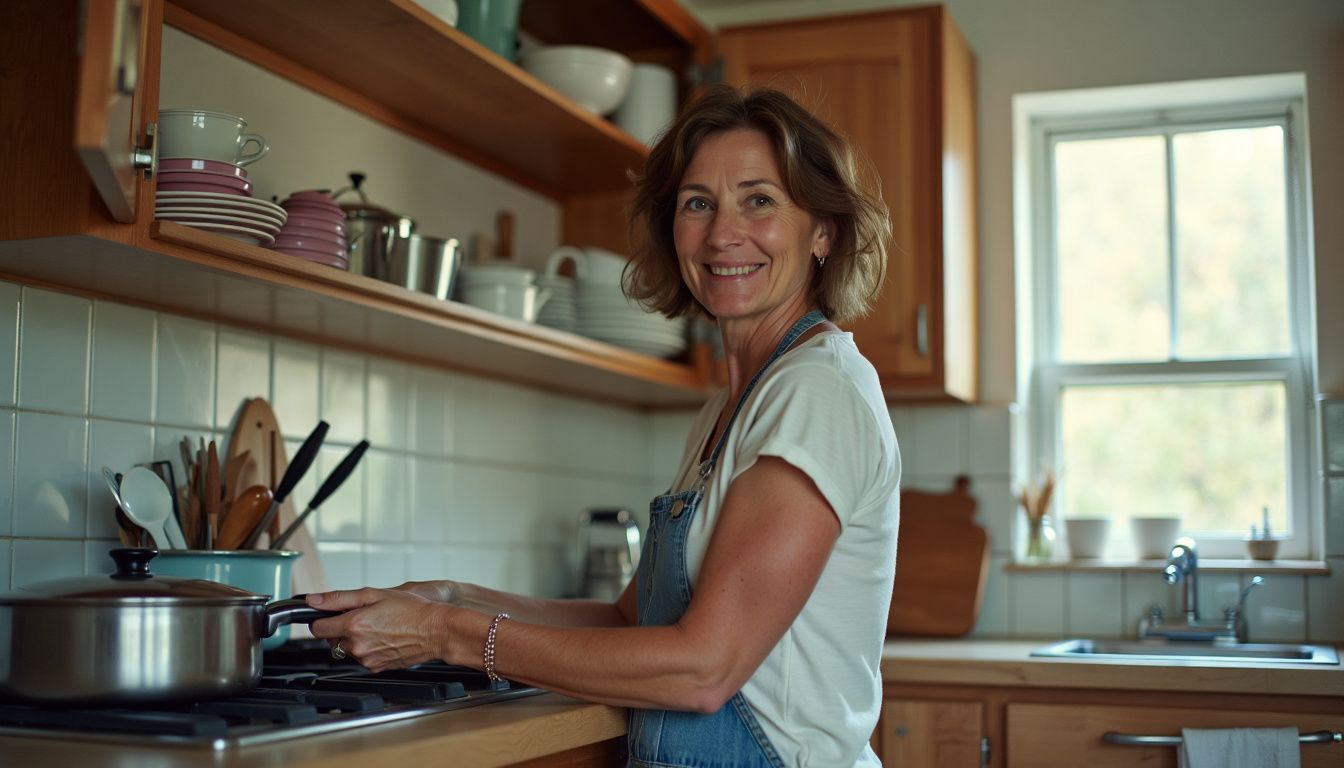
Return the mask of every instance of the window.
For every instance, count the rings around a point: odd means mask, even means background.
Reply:
[[[1056,517],[1102,516],[1112,519],[1109,556],[1130,557],[1128,520],[1135,516],[1181,516],[1204,556],[1245,558],[1244,538],[1266,509],[1273,535],[1285,537],[1280,559],[1317,555],[1311,531],[1320,520],[1312,480],[1310,249],[1306,229],[1306,161],[1302,79],[1286,76],[1184,84],[1018,97],[1018,126],[1025,139],[1029,235],[1025,237],[1029,283],[1019,278],[1019,318],[1031,335],[1020,340],[1031,435],[1031,465],[1055,468],[1059,481]]]

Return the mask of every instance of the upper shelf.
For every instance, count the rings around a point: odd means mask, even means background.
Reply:
[[[511,319],[456,302],[447,302],[390,284],[312,263],[173,222],[157,221],[150,226],[151,239],[137,247],[89,236],[79,236],[0,241],[0,278],[9,277],[31,284],[141,305],[228,324],[486,376],[551,391],[632,406],[690,406],[705,401],[706,381],[692,366],[659,359],[573,334]]]
[[[541,193],[559,199],[570,195],[619,191],[628,188],[627,170],[641,168],[648,154],[645,146],[606,120],[589,113],[564,96],[408,0],[169,0],[164,9],[165,22],[205,41]],[[638,44],[667,44],[703,36],[703,30],[675,4],[659,0],[584,0],[582,6],[621,8],[611,19],[589,24],[589,28],[618,29],[613,23],[635,23]],[[570,34],[576,15],[544,1],[536,14],[544,36],[558,40]]]

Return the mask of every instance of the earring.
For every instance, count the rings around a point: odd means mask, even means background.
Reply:
[[[817,257],[818,268],[823,268],[827,257],[825,256]]]

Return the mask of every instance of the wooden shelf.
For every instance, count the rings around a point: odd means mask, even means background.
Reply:
[[[571,100],[425,11],[411,0],[170,0],[164,7],[164,22],[391,126],[553,198],[627,189],[627,170],[642,168],[648,149],[608,121],[588,113]],[[619,16],[642,15],[648,29],[665,20],[677,22],[693,37],[696,27],[672,12],[665,1],[643,0]],[[605,0],[612,7],[632,3]],[[673,39],[671,29],[662,36]]]
[[[90,236],[74,236],[0,242],[0,278],[163,310],[207,320],[519,383],[540,389],[635,406],[688,406],[701,404],[707,395],[703,377],[693,367],[648,356],[573,334],[510,319],[455,302],[450,302],[171,222],[151,223],[151,239],[137,247]]]

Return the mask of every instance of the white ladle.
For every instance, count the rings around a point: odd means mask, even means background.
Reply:
[[[123,476],[120,488],[120,494],[122,509],[132,521],[148,531],[161,549],[184,549],[188,548],[179,526],[172,514],[172,498],[162,479],[146,467],[134,467]]]

